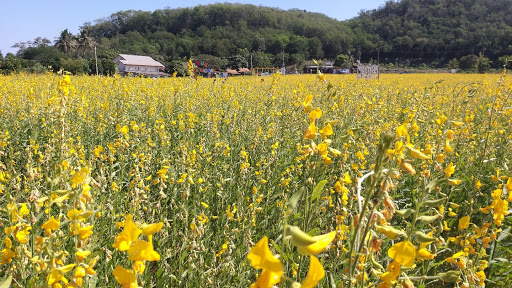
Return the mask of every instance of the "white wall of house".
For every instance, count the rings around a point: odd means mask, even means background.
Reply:
[[[157,72],[159,71],[158,67],[144,66],[127,65],[123,65],[123,70],[119,69],[120,72],[125,72],[123,71],[129,72],[134,71],[153,72]],[[118,68],[121,68],[119,65]]]

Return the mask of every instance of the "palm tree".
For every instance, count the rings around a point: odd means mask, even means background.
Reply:
[[[81,28],[80,34],[77,38],[78,46],[78,50],[83,52],[84,56],[89,52],[93,51],[93,50],[96,45],[96,43],[92,37],[90,36],[89,31],[87,28],[83,28],[82,30]]]
[[[58,50],[66,54],[67,55],[74,52],[77,46],[77,43],[72,34],[67,30],[69,29],[66,29],[61,32],[60,36],[56,41],[55,45]]]

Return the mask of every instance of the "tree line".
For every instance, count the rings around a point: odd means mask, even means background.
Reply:
[[[93,47],[97,48],[100,73],[110,74],[115,66],[110,62],[118,53],[148,55],[163,63],[170,72],[181,72],[183,61],[189,58],[205,60],[219,68],[258,67],[294,66],[300,70],[309,59],[333,59],[336,65],[342,67],[351,66],[354,61],[375,62],[391,66],[410,67],[451,68],[483,72],[491,68],[498,69],[506,64],[512,53],[512,16],[512,0],[402,0],[387,2],[377,9],[361,11],[358,17],[345,21],[338,21],[321,14],[295,9],[286,11],[276,8],[237,4],[215,4],[190,8],[162,9],[151,12],[130,10],[118,12],[92,23],[88,22],[81,27],[78,35],[72,35],[66,28],[53,44],[45,39],[37,39],[31,42],[17,43],[19,50],[17,55],[9,55],[2,62],[0,70],[6,71],[16,65],[23,67],[35,65],[40,69],[72,69],[77,73],[95,73],[96,64],[92,56]]]

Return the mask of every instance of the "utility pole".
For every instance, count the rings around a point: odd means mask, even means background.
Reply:
[[[251,71],[251,76],[253,73],[253,54],[251,51],[250,55],[250,59]]]
[[[96,48],[96,44],[94,47],[95,59],[96,73],[97,76],[98,74],[98,68],[97,57]]]
[[[377,72],[377,80],[380,80],[380,48],[378,48],[378,57]]]
[[[282,62],[283,60],[282,65],[282,73],[285,74],[285,66],[284,55],[284,51],[283,49],[282,56]]]

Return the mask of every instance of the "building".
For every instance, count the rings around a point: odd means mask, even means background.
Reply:
[[[129,55],[125,54],[120,54],[115,57],[113,61],[116,63],[119,73],[124,75],[131,74],[144,76],[149,77],[165,77],[170,75],[164,72],[165,66],[159,62],[148,56]]]

